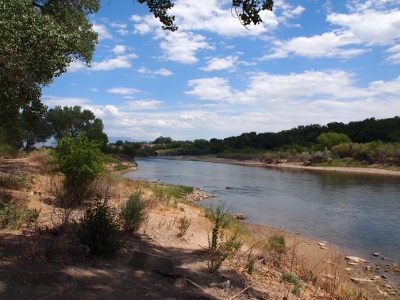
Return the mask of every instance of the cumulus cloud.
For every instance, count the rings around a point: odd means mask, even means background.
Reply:
[[[170,76],[174,74],[169,70],[165,68],[160,68],[160,69],[154,72],[154,74],[165,76]]]
[[[99,39],[100,40],[105,39],[109,39],[113,37],[105,25],[99,24],[94,23],[93,26],[93,30],[98,33]]]
[[[185,92],[186,94],[195,95],[200,99],[207,100],[230,100],[232,97],[232,93],[229,84],[228,80],[223,78],[217,77],[212,78],[206,78],[190,80],[189,79],[188,86],[193,87],[192,91]]]
[[[386,61],[391,64],[400,64],[400,44],[398,45],[396,45],[388,49],[386,52],[391,54],[387,57]]]
[[[115,45],[113,49],[113,52],[117,55],[124,53],[126,50],[126,46],[124,45]]]
[[[350,32],[334,31],[335,32],[326,33],[308,38],[306,37],[298,37],[285,41],[275,41],[272,54],[265,55],[262,59],[267,59],[284,58],[291,55],[308,57],[308,58],[331,57],[349,58],[363,53],[367,50],[359,48],[341,48],[341,47],[361,42]]]
[[[226,56],[228,57],[220,58],[215,57],[213,58],[209,59],[207,67],[200,68],[201,70],[208,71],[219,70],[228,69],[232,71],[236,68],[235,64],[238,59],[238,56]]]
[[[195,34],[190,32],[176,32],[172,33],[163,33],[158,37],[163,39],[160,44],[160,48],[164,51],[164,58],[168,60],[177,61],[186,64],[192,64],[197,62],[198,60],[195,56],[196,51],[204,49],[213,49],[213,47],[207,42],[205,37],[199,34]]]
[[[109,24],[112,28],[113,27],[125,29],[127,26],[128,25],[124,23],[112,22]]]
[[[357,40],[373,44],[384,44],[400,38],[400,10],[395,9],[387,11],[381,11],[369,10],[361,13],[347,14],[331,13],[333,14],[328,15],[327,20],[333,24],[342,26],[347,29],[355,38]]]
[[[400,11],[396,9],[379,11],[364,9],[362,12],[359,8],[357,12],[349,14],[339,13],[330,13],[327,17],[327,22],[342,27],[320,35],[316,35],[309,37],[301,36],[282,41],[278,40],[273,41],[274,46],[271,52],[261,58],[267,60],[281,58],[285,58],[292,55],[310,58],[328,57],[349,58],[359,55],[367,51],[369,46],[374,45],[385,45],[393,42],[400,38]],[[396,57],[387,59],[392,62],[396,61]]]
[[[130,59],[134,58],[138,58],[136,54],[128,54],[130,55],[117,56],[116,58],[112,58],[106,59],[100,62],[93,62],[91,66],[91,70],[96,71],[107,71],[119,68],[131,68],[132,66]]]

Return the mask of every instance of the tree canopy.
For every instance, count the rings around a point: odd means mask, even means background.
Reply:
[[[4,132],[15,131],[14,124],[20,121],[22,112],[38,106],[37,102],[41,96],[41,87],[50,84],[55,76],[59,76],[66,71],[71,62],[78,59],[89,64],[97,42],[97,33],[92,29],[92,25],[87,18],[87,14],[95,12],[99,9],[99,0],[14,0],[12,1],[3,1],[0,5],[0,115],[2,122],[0,129],[0,138],[4,136]]]
[[[103,132],[104,126],[102,120],[98,118],[97,119],[91,110],[84,110],[79,106],[70,107],[66,106],[62,108],[61,106],[57,106],[53,109],[50,109],[48,115],[48,121],[50,125],[52,133],[56,139],[61,139],[66,135],[74,138],[78,137],[82,132],[90,139],[96,141],[101,145],[108,143],[108,136]]]

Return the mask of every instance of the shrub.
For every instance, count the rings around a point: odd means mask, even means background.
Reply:
[[[191,224],[191,220],[185,216],[179,219],[179,224],[178,228],[180,232],[179,232],[178,236],[180,236],[180,237],[184,236]]]
[[[141,193],[142,192],[138,191],[131,195],[128,199],[121,207],[120,213],[120,217],[123,225],[124,231],[127,233],[132,233],[138,230],[143,223],[147,220],[148,215],[145,203],[141,199]]]
[[[284,237],[275,235],[276,236],[272,236],[268,241],[267,248],[268,246],[269,251],[280,254],[285,252],[286,250],[286,242]]]
[[[5,203],[0,200],[0,228],[8,228],[12,230],[20,228],[24,223],[28,224],[28,223],[33,222],[38,218],[39,214],[36,210],[32,210],[25,206],[21,207],[18,203],[13,200],[7,203]]]
[[[123,246],[125,241],[121,231],[120,233],[121,223],[115,209],[109,206],[106,201],[102,201],[101,199],[97,199],[86,211],[83,218],[80,219],[77,232],[79,238],[82,244],[89,246],[91,254],[104,254],[108,257],[114,256]]]
[[[66,136],[61,140],[57,140],[57,145],[54,154],[54,158],[52,162],[55,166],[54,170],[61,173],[65,176],[63,183],[65,194],[62,198],[64,199],[63,207],[73,207],[82,203],[88,191],[90,186],[96,178],[100,176],[105,170],[103,163],[102,155],[97,146],[96,142],[88,139],[84,134],[80,134],[77,138]]]
[[[232,216],[229,212],[225,210],[223,205],[219,204],[215,206],[212,205],[206,209],[206,216],[212,221],[213,225],[211,237],[212,238],[208,237],[207,263],[209,273],[215,273],[221,266],[224,260],[239,249],[243,245],[238,239],[238,232],[236,231],[234,235],[230,238],[226,240],[224,236],[224,229],[227,228],[232,221]]]
[[[301,290],[303,287],[296,274],[287,272],[283,272],[282,275],[282,280],[284,280],[286,282],[292,283],[294,286],[292,290],[292,293],[298,296],[300,296],[301,292]]]

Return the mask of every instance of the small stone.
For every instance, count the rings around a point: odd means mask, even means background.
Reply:
[[[364,263],[366,260],[363,259],[355,256],[346,256],[345,258],[346,260],[350,260],[356,263]]]
[[[365,266],[365,270],[367,271],[371,271],[372,270],[372,266]]]
[[[353,268],[346,268],[343,270],[349,271],[353,270]]]
[[[327,244],[323,243],[318,243],[319,246],[325,246]]]
[[[386,279],[388,279],[388,277],[384,275],[381,275],[381,278]]]
[[[376,252],[372,254],[377,257],[381,255],[380,254],[379,252]]]
[[[321,245],[320,249],[327,250],[327,248],[326,247],[322,247]]]

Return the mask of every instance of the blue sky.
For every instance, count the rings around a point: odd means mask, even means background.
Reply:
[[[128,137],[141,140],[153,140],[160,136],[168,136],[175,140],[186,140],[220,138],[239,135],[244,132],[275,132],[303,125],[356,121],[372,117],[379,119],[400,115],[400,0],[335,1],[303,0],[275,0],[274,12],[262,12],[263,24],[245,29],[231,13],[230,0],[178,0],[171,11],[180,29],[176,32],[162,31],[160,22],[149,13],[146,6],[129,0],[101,0],[102,10],[90,17],[99,36],[99,41],[90,68],[79,62],[72,63],[67,72],[43,89],[42,101],[50,107],[79,105],[94,112],[104,123],[108,136]]]

